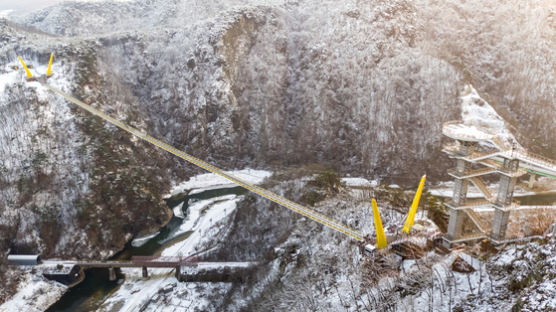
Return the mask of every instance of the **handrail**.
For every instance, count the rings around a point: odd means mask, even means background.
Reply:
[[[517,157],[526,161],[528,160],[531,161],[535,161],[542,164],[544,162],[544,166],[556,168],[556,161],[544,156],[525,151],[526,152],[514,152]]]
[[[474,170],[468,170],[462,173],[458,173],[456,169],[450,169],[448,170],[448,174],[450,174],[454,176],[458,176],[460,178],[469,178],[488,174],[492,173],[497,172],[497,169],[489,167],[484,167],[486,168],[482,168]]]
[[[488,236],[483,233],[478,233],[476,234],[472,234],[464,236],[461,237],[453,240],[450,240],[450,243],[455,244],[453,243],[458,243],[473,240],[484,239]]]
[[[514,209],[519,210],[536,209],[556,209],[556,205],[521,205]]]
[[[276,203],[308,218],[359,241],[364,241],[364,236],[361,232],[350,227],[342,224],[313,210],[296,203],[272,192],[250,183],[200,159],[186,153],[118,120],[62,91],[51,86],[42,81],[41,82],[44,86],[54,92],[88,112],[99,117],[117,127],[130,133],[143,140],[183,159],[206,170],[216,174],[255,193]]]
[[[485,159],[486,159],[497,156],[498,155],[502,152],[498,151],[489,151],[483,152],[475,151],[465,157],[467,159],[468,159],[473,162],[479,161]]]
[[[548,158],[548,157],[530,152],[526,150],[520,151],[522,150],[517,151],[510,147],[497,135],[492,135],[483,131],[485,137],[477,136],[459,132],[456,134],[451,131],[449,127],[453,125],[457,125],[466,126],[463,121],[455,120],[444,122],[442,130],[443,134],[449,137],[466,139],[471,139],[474,141],[485,141],[491,143],[496,148],[500,150],[499,154],[511,158],[516,158],[532,164],[541,166],[556,170],[556,160]],[[472,153],[466,157],[469,159],[478,158],[480,159],[489,155],[485,153],[480,154]],[[492,156],[496,156],[496,153],[492,153]],[[450,151],[447,148],[446,151]]]

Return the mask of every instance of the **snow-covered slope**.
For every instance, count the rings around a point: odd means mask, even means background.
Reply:
[[[188,0],[139,0],[135,1],[62,3],[11,22],[0,18],[0,104],[2,160],[0,184],[0,252],[13,250],[106,257],[118,251],[131,236],[151,233],[167,220],[169,213],[161,198],[170,191],[171,181],[182,181],[196,170],[72,108],[67,103],[32,84],[25,84],[21,72],[14,74],[18,54],[42,73],[51,51],[55,51],[54,84],[62,84],[77,97],[173,145],[227,169],[296,166],[313,163],[327,163],[347,173],[374,178],[400,176],[414,182],[426,171],[430,179],[442,179],[450,162],[440,151],[442,121],[458,119],[462,110],[458,98],[464,84],[471,83],[504,120],[523,146],[555,159],[556,77],[556,31],[553,1],[486,1],[380,0],[366,1],[300,0],[296,1],[222,0],[207,2]]]
[[[464,89],[461,98],[462,106],[461,117],[464,125],[485,133],[489,136],[496,136],[506,146],[522,149],[521,145],[518,142],[508,128],[507,122],[500,116],[490,104],[485,101],[471,85],[467,85]]]

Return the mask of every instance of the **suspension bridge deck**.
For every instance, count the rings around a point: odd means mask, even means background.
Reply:
[[[323,225],[334,230],[344,234],[358,241],[364,241],[364,235],[359,231],[338,222],[302,205],[296,203],[270,191],[245,181],[219,168],[193,156],[188,154],[153,137],[116,119],[109,116],[101,111],[50,85],[45,81],[38,80],[41,84],[53,92],[59,95],[86,111],[94,115],[99,117],[113,125],[149,143],[185,160],[208,171],[216,174],[261,196]]]

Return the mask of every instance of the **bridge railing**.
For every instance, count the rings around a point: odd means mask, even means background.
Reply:
[[[305,216],[330,228],[347,235],[359,241],[363,241],[364,237],[362,233],[348,226],[344,225],[313,210],[293,202],[281,196],[250,183],[234,176],[214,166],[165,143],[151,136],[123,123],[116,119],[109,116],[100,110],[93,107],[45,83],[44,86],[85,110],[134,135],[187,161],[227,179],[247,189],[291,210]]]
[[[485,175],[496,172],[498,170],[490,167],[484,167],[486,168],[482,168],[473,170],[467,170],[461,174],[457,172],[457,169],[449,169],[447,173],[456,176],[460,178],[469,178],[478,176]]]
[[[537,154],[526,151],[524,152],[516,152],[515,154],[520,158],[531,161],[532,162],[536,162],[542,165],[553,168],[556,170],[556,160],[551,159],[547,157]]]
[[[198,262],[199,260],[195,254],[190,256],[184,256],[186,257],[180,256],[132,256],[131,261],[135,263],[176,263],[181,264]]]

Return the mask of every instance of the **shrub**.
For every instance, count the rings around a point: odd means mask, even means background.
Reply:
[[[340,190],[340,189],[346,185],[341,181],[340,175],[333,169],[329,168],[320,172],[310,184],[319,187],[327,189],[328,194],[337,194]]]

